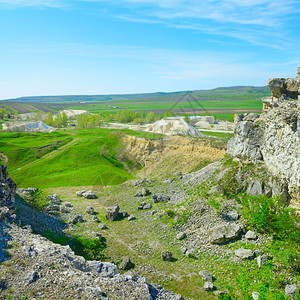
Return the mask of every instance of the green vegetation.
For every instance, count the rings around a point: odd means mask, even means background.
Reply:
[[[1,142],[0,141],[1,151],[7,155],[10,174],[19,187],[27,187],[32,186],[40,188],[64,186],[101,185],[112,185],[121,183],[134,177],[131,172],[127,169],[129,165],[134,170],[140,167],[136,163],[129,161],[119,152],[122,134],[130,134],[142,137],[156,138],[162,136],[150,133],[142,132],[135,132],[128,130],[111,130],[98,128],[91,128],[87,129],[81,129],[48,133],[18,133],[0,132]]]
[[[107,257],[101,252],[107,247],[103,239],[95,238],[87,238],[80,236],[76,235],[72,236],[62,235],[56,233],[50,230],[48,230],[42,235],[55,243],[63,245],[69,245],[76,255],[82,256],[88,260],[103,260]]]

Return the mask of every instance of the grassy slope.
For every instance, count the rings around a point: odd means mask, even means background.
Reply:
[[[10,171],[10,175],[15,181],[19,187],[27,187],[31,186],[43,188],[47,187],[68,186],[97,185],[105,185],[118,184],[134,177],[123,165],[118,156],[118,149],[120,145],[120,134],[124,133],[133,134],[139,136],[147,136],[147,133],[136,133],[128,130],[86,129],[48,133],[0,133],[1,140],[0,145],[0,151],[4,153],[8,156],[8,167]],[[160,137],[152,134],[148,137]],[[63,143],[57,144],[58,140]]]

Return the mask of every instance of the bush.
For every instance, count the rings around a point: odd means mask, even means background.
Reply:
[[[270,234],[277,239],[286,239],[297,242],[300,242],[300,229],[296,226],[295,221],[297,217],[294,209],[288,208],[285,202],[281,201],[280,196],[269,198],[265,195],[256,197],[249,195],[245,195],[241,198],[241,202],[244,207],[242,213],[243,217],[247,220],[249,227],[258,231],[258,232]]]

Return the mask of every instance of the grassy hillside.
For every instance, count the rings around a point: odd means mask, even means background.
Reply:
[[[139,167],[118,154],[118,150],[120,146],[120,136],[125,133],[140,136],[159,137],[159,135],[135,132],[128,130],[88,129],[80,129],[82,130],[65,131],[49,133],[20,133],[0,132],[0,151],[7,156],[10,175],[19,187],[27,187],[31,186],[43,188],[47,187],[68,186],[97,185],[110,185],[122,183],[126,180],[133,178],[130,169]]]

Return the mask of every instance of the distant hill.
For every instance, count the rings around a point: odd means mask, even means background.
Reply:
[[[148,99],[152,101],[164,100],[167,98],[170,100],[178,99],[182,95],[187,94],[187,93],[197,98],[201,97],[208,98],[216,97],[220,98],[232,98],[236,97],[241,98],[246,98],[255,96],[260,97],[266,96],[270,94],[269,90],[267,86],[260,87],[244,86],[237,86],[233,87],[221,87],[213,89],[207,90],[182,91],[174,92],[163,92],[149,93],[127,94],[120,94],[98,95],[71,95],[49,96],[33,96],[2,100],[4,101],[23,102],[44,103],[48,103],[89,102],[112,101],[144,100],[144,101]]]

